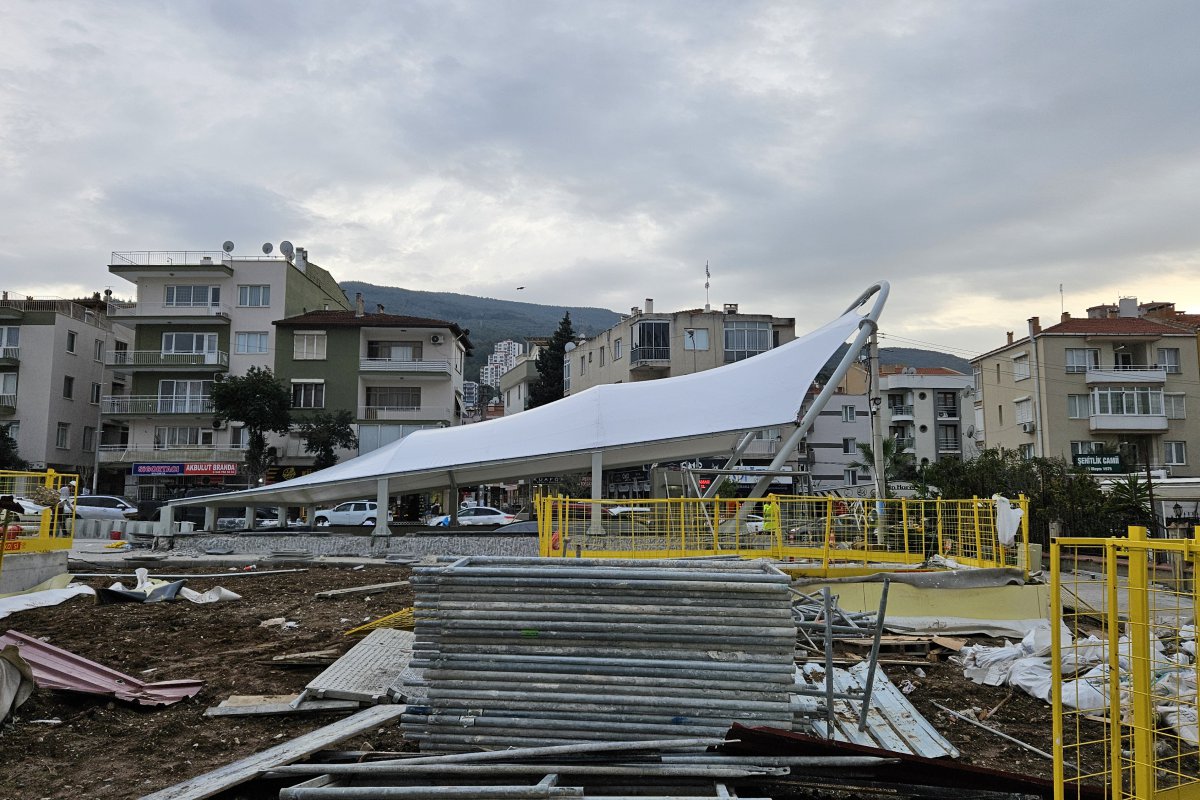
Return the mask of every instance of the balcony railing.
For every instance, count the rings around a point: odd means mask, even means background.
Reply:
[[[938,452],[957,452],[961,451],[961,445],[958,439],[940,438],[937,441]]]
[[[450,362],[446,360],[394,359],[372,358],[360,358],[360,371],[382,372],[419,373],[429,373],[450,374]]]
[[[218,446],[184,446],[152,445],[129,443],[131,444],[101,444],[99,450],[101,463],[135,462],[155,460],[182,461],[244,461],[246,448],[242,447]]]
[[[913,449],[915,446],[915,441],[914,437],[896,437],[896,446],[902,451]]]
[[[13,393],[11,394],[0,394],[0,406],[7,407],[15,407],[17,400],[17,395]]]
[[[901,417],[912,417],[914,412],[913,405],[908,405],[889,406],[889,411],[892,418]]]
[[[450,421],[452,417],[452,409],[447,406],[365,406],[359,408],[359,418],[363,420],[378,421],[410,421],[441,420]]]
[[[154,368],[173,367],[196,367],[201,366],[228,367],[228,353],[219,351],[200,353],[164,353],[160,351],[136,350],[138,351],[114,351],[106,353],[105,364],[112,367],[150,367]]]
[[[19,361],[20,355],[20,347],[0,347],[0,359],[11,361]]]
[[[1088,385],[1112,383],[1121,384],[1142,384],[1149,383],[1160,384],[1165,383],[1168,369],[1165,365],[1123,365],[1095,366],[1089,365],[1086,374],[1086,381]]]
[[[631,360],[634,362],[659,361],[670,361],[670,347],[635,347],[631,349]]]
[[[959,417],[959,410],[955,407],[940,407],[936,409],[936,417],[940,420],[957,420]]]
[[[1168,421],[1165,413],[1155,414],[1094,414],[1089,415],[1089,432],[1159,432],[1168,430]]]
[[[0,299],[0,308],[12,308],[25,312],[52,312],[69,317],[85,323],[93,325],[103,330],[111,330],[111,322],[102,314],[71,301],[59,298],[32,298],[20,299],[10,298]]]
[[[214,264],[232,264],[232,255],[221,251],[112,251],[110,266],[206,266]]]
[[[114,303],[108,305],[108,316],[119,319],[133,317],[148,318],[171,317],[203,317],[219,319],[228,318],[232,310],[231,306],[219,303],[183,304],[150,303],[146,302],[134,303]]]
[[[148,395],[127,395],[102,397],[102,414],[199,414],[212,413],[213,407],[210,397],[179,397]]]

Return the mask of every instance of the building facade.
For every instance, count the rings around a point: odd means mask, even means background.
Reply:
[[[549,344],[549,339],[544,337],[532,337],[527,340],[522,352],[516,359],[512,367],[501,376],[499,384],[500,395],[505,415],[520,413],[528,408],[530,390],[539,378],[537,367],[537,359],[541,349]]]
[[[105,427],[99,462],[108,490],[141,500],[162,500],[199,487],[234,489],[246,486],[242,470],[246,440],[242,427],[214,424],[210,391],[218,375],[242,375],[252,366],[275,368],[277,348],[274,320],[311,309],[349,309],[349,303],[329,272],[308,261],[306,251],[297,247],[293,257],[237,257],[225,252],[134,251],[112,253],[109,271],[136,286],[136,302],[110,304],[111,318],[133,330],[132,347],[111,349],[104,354],[107,368],[132,376],[126,390],[103,396],[101,406]]]
[[[480,368],[480,383],[499,390],[502,376],[514,367],[524,350],[521,344],[511,339],[495,343],[493,353],[488,355],[487,363]]]
[[[1138,303],[1135,298],[1122,298],[1119,304],[1090,307],[1087,318],[1074,318],[1065,312],[1057,324],[1043,329],[1037,316],[1028,320],[1028,336],[1016,340],[1010,331],[1007,344],[973,359],[976,423],[983,431],[986,446],[1018,450],[1027,456],[1056,456],[1080,464],[1080,455],[1119,454],[1124,470],[1137,471],[1152,468],[1176,477],[1196,477],[1200,429],[1195,418],[1200,384],[1197,339],[1200,317],[1176,312],[1172,303]]]
[[[102,396],[123,391],[129,379],[127,373],[105,371],[105,354],[113,349],[129,348],[133,332],[109,319],[104,302],[98,293],[92,300],[14,298],[6,292],[0,296],[0,422],[16,442],[20,456],[34,468],[81,474],[82,486],[91,489],[103,424],[101,417]]]
[[[294,416],[301,419],[306,412],[348,410],[354,415],[361,454],[398,440],[418,429],[462,424],[466,406],[463,393],[465,357],[470,354],[470,342],[456,322],[364,311],[360,294],[354,310],[311,311],[274,322],[277,332],[277,375],[291,386]],[[285,463],[297,465],[312,459],[304,453],[299,438],[293,436],[285,451]]]

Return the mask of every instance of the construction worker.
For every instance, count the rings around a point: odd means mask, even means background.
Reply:
[[[781,527],[780,520],[780,508],[772,495],[763,506],[763,529],[767,534],[776,535],[780,532]]]

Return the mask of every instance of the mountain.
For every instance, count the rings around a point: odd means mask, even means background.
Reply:
[[[961,357],[933,350],[896,347],[880,347],[880,365],[899,365],[909,367],[945,367],[968,375],[972,375],[972,369],[969,361]],[[848,348],[849,344],[843,344],[827,362],[819,374],[824,381],[832,373]]]
[[[347,280],[339,285],[351,300],[361,291],[367,311],[374,311],[376,304],[383,304],[388,313],[437,319],[453,322],[471,331],[469,337],[474,349],[465,366],[467,380],[477,380],[480,366],[484,365],[495,343],[507,339],[522,342],[528,336],[552,336],[565,312],[569,312],[574,330],[578,336],[594,336],[608,329],[620,319],[620,315],[610,310],[590,307],[562,307],[478,297],[454,293],[418,291]]]

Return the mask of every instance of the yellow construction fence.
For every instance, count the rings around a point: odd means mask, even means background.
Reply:
[[[0,471],[0,496],[9,495],[30,505],[30,513],[0,512],[0,528],[3,532],[4,553],[9,554],[46,552],[71,549],[73,542],[74,519],[73,512],[78,476],[49,470],[44,472]],[[61,505],[64,486],[67,490],[66,496],[71,502],[70,509],[64,514]],[[42,510],[35,510],[31,506],[39,506]]]
[[[585,499],[547,496],[537,499],[540,553],[544,557],[623,558],[669,558],[726,555],[796,562],[792,572],[820,575],[872,572],[898,565],[917,565],[936,556],[965,566],[1022,568],[1028,573],[1028,503],[1022,496],[1010,504],[1024,512],[1012,545],[1002,546],[997,531],[997,507],[992,499],[935,500],[820,497],[771,495],[756,500],[683,498],[627,501]]]
[[[1051,689],[1054,712],[1056,798],[1080,797],[1085,786],[1106,787],[1107,798],[1200,798],[1200,739],[1197,726],[1197,645],[1196,641],[1197,567],[1200,562],[1200,527],[1190,539],[1148,538],[1146,528],[1130,528],[1128,538],[1066,538],[1051,542],[1052,607],[1059,611],[1052,632]]]

